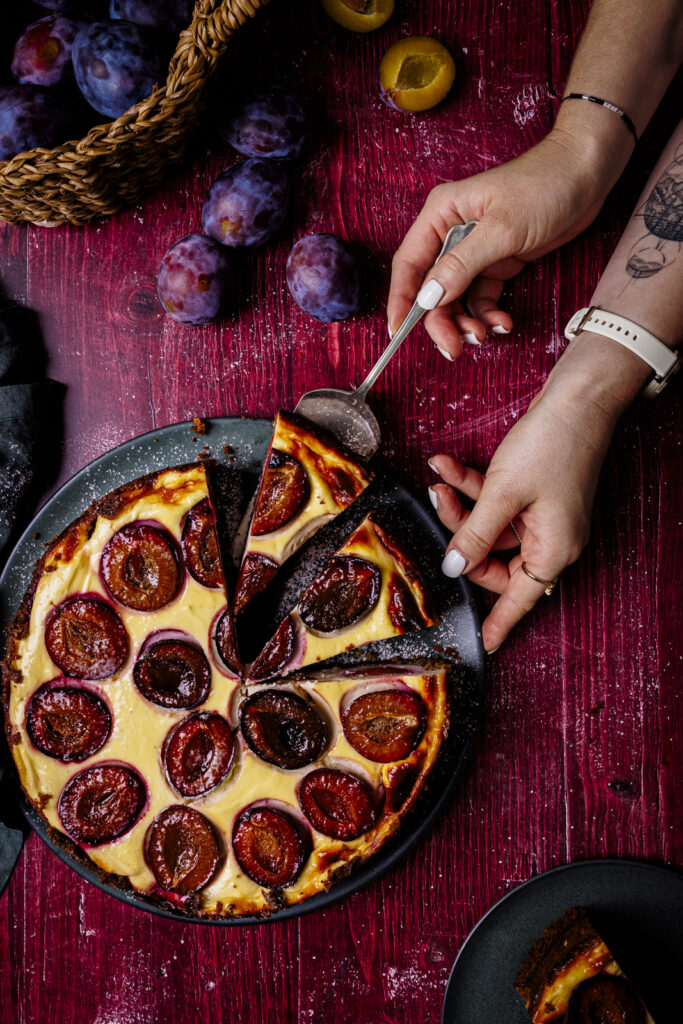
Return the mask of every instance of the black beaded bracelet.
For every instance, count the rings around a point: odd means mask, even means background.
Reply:
[[[636,143],[638,142],[638,137],[634,123],[627,113],[613,103],[591,95],[576,93],[571,93],[564,97],[561,102],[574,99],[585,100],[605,107],[618,115],[622,120],[633,136]]]

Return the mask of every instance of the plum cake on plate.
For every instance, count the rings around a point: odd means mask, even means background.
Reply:
[[[314,671],[317,662],[348,648],[434,624],[427,592],[413,561],[370,515],[328,561],[287,619],[293,635],[282,645],[283,624],[247,673],[241,663],[234,619],[234,595],[228,592],[216,526],[210,467],[199,463],[162,470],[120,487],[95,503],[47,547],[9,630],[3,677],[7,736],[25,796],[48,825],[51,837],[69,854],[95,868],[103,880],[200,918],[266,914],[316,895],[381,848],[413,806],[439,754],[449,718],[448,666],[408,664]],[[258,492],[253,520],[271,525],[268,557],[281,563],[295,534],[282,509],[313,510],[299,526],[308,537],[319,521],[337,514],[363,490],[371,477],[361,466],[291,418],[280,415]],[[246,555],[261,535],[252,522]]]

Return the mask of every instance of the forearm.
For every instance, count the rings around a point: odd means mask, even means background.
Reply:
[[[683,338],[683,125],[682,121],[675,131],[650,177],[622,236],[592,296],[590,304],[631,319],[673,349]],[[649,367],[637,356],[615,342],[589,332],[581,332],[569,345],[548,379],[544,391],[576,401],[581,396],[605,409],[606,415],[616,418],[637,394],[650,374]]]
[[[683,3],[679,0],[595,0],[565,86],[564,96],[572,92],[593,95],[611,102],[625,111],[634,122],[638,136],[644,130],[683,59]],[[598,187],[606,194],[616,181],[633,151],[634,141],[629,129],[613,111],[586,101],[570,100],[560,106],[554,130],[556,134],[569,140],[584,154],[587,163],[594,168]]]

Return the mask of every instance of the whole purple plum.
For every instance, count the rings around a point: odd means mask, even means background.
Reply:
[[[73,76],[73,68],[71,56],[73,42],[82,25],[78,22],[58,15],[51,15],[31,24],[15,44],[11,68],[14,78],[21,84],[27,83],[44,86],[52,86]]]
[[[166,312],[175,320],[181,323],[193,325],[207,324],[215,320],[223,310],[230,292],[229,281],[230,260],[227,251],[211,239],[196,233],[185,236],[171,246],[163,257],[157,279],[157,287],[159,298]]]
[[[246,156],[263,157],[281,159],[294,158],[300,155],[308,138],[310,130],[309,120],[296,97],[281,89],[256,94],[241,101],[233,110],[221,134],[238,152]]]
[[[55,12],[70,12],[77,8],[81,8],[85,6],[84,4],[80,4],[75,0],[34,0],[42,7]]]
[[[155,27],[164,27],[177,33],[191,24],[194,0],[110,0],[109,14],[111,19],[124,19],[141,25]]]
[[[287,173],[281,165],[267,160],[253,158],[232,166],[225,170],[212,185],[202,212],[202,224],[205,231],[224,245],[234,247],[252,247],[260,245],[276,234],[285,220],[289,191]]]
[[[116,119],[138,101],[149,95],[155,84],[165,79],[167,68],[166,56],[156,34],[150,28],[144,28],[127,21],[93,22],[81,30],[74,41],[72,55],[76,81],[85,99],[99,113]]]
[[[294,245],[287,260],[286,271],[287,284],[296,303],[306,312],[317,319],[326,322],[344,320],[356,314],[361,307],[362,300],[359,268],[353,255],[345,243],[334,235],[322,233],[305,236]]]
[[[61,98],[44,89],[32,85],[0,86],[0,160],[8,159],[18,154],[37,147],[51,148],[66,141],[75,131],[76,126],[71,110],[65,107]]]

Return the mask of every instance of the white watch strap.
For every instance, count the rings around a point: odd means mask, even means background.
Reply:
[[[654,376],[644,389],[643,393],[648,397],[653,397],[661,392],[681,363],[678,352],[670,349],[652,334],[634,322],[618,315],[604,311],[597,307],[590,307],[577,311],[566,326],[564,334],[570,340],[582,330],[588,330],[616,341],[636,354],[654,370]]]

